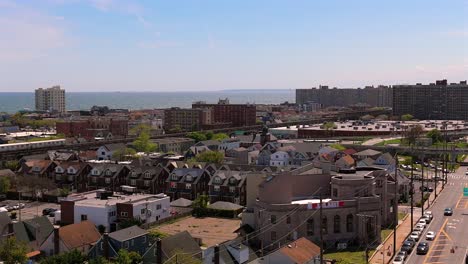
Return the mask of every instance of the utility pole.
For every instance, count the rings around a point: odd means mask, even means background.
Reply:
[[[323,236],[323,223],[322,219],[323,215],[322,204],[322,196],[321,191],[319,196],[320,202],[319,216],[320,220],[320,264],[323,264],[323,249],[324,245]]]
[[[413,213],[414,207],[413,199],[414,193],[414,170],[413,166],[414,166],[413,158],[412,156],[411,161],[412,165],[411,170],[410,189],[410,199],[411,221],[411,232],[413,232],[413,219],[414,211]]]
[[[396,239],[398,220],[398,156],[396,151],[395,154],[395,170],[394,174],[395,180],[395,189],[394,194],[395,198],[394,211],[394,223],[393,244],[393,256],[397,255],[396,254]],[[413,171],[413,167],[412,165],[412,169]],[[412,222],[411,225],[412,226],[413,226]]]
[[[434,177],[433,177],[435,185],[434,190],[435,194],[435,198],[434,201],[437,197],[437,182],[438,184],[437,171],[438,169],[437,168],[438,162],[436,162],[435,171]]]
[[[361,224],[363,219],[364,225],[362,225],[362,230],[365,231],[364,238],[366,247],[365,251],[366,263],[369,263],[369,241],[368,235],[369,237],[368,230],[368,219],[375,217],[372,215],[360,214],[356,214],[356,215],[361,221],[360,220]],[[384,254],[383,257],[384,259]],[[374,230],[373,228],[372,230]]]
[[[421,187],[421,214],[423,217],[424,213],[424,169],[423,167],[425,166],[422,166],[421,169],[421,184],[422,182]],[[423,160],[423,159],[424,158],[420,159]]]

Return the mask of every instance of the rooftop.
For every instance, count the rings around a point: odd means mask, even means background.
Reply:
[[[118,203],[128,203],[137,204],[149,202],[153,202],[159,200],[169,197],[164,194],[133,194],[129,195],[121,193],[114,193],[105,199],[98,198],[98,193],[105,193],[105,190],[97,190],[88,192],[70,195],[65,199],[68,201],[75,201],[75,205],[81,206],[98,207],[112,206]]]

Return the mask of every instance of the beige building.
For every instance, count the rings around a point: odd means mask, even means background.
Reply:
[[[311,164],[295,170],[274,174],[270,173],[265,177],[258,175],[249,175],[248,180],[247,209],[243,214],[243,224],[248,224],[256,231],[248,236],[261,247],[268,251],[302,237],[306,237],[317,244],[320,240],[320,227],[322,222],[325,248],[335,248],[340,243],[355,244],[362,242],[371,244],[380,243],[380,232],[382,225],[387,227],[396,223],[396,206],[394,192],[395,184],[390,175],[384,170],[353,171],[353,173],[339,174],[330,173],[328,169],[317,169]],[[323,216],[320,220],[320,194],[322,198]],[[255,183],[259,183],[258,188],[254,188]]]
[[[54,86],[50,88],[40,88],[35,90],[35,105],[36,111],[46,111],[63,113],[66,111],[65,104],[65,90],[60,88],[60,86]]]

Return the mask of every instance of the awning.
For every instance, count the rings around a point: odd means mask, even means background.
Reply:
[[[34,251],[33,251],[26,254],[26,257],[29,258],[31,258],[39,255],[42,253],[38,250]]]

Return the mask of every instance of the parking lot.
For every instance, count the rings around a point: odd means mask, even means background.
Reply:
[[[60,205],[58,204],[33,201],[33,202],[29,201],[7,200],[0,202],[0,207],[7,206],[12,206],[20,204],[18,203],[22,203],[24,204],[24,208],[20,210],[12,210],[9,214],[16,212],[17,218],[19,221],[21,216],[21,220],[26,220],[31,219],[37,216],[42,216],[42,210],[46,208],[51,208],[60,209]]]

